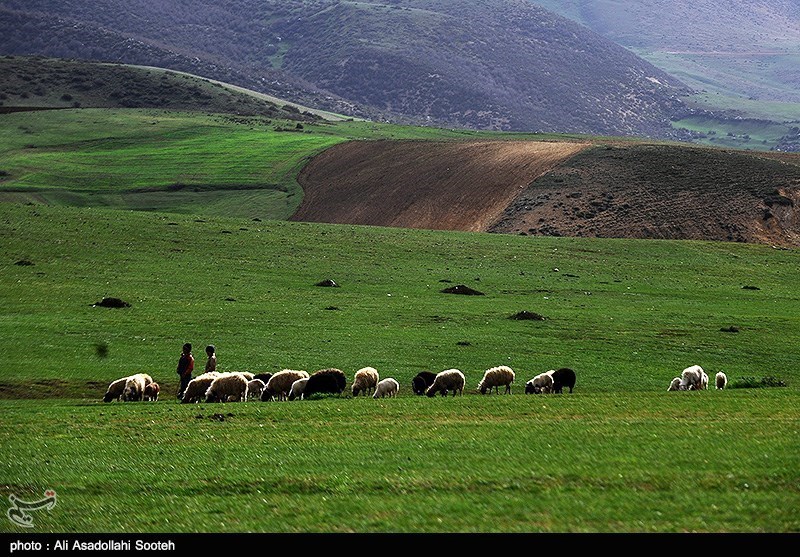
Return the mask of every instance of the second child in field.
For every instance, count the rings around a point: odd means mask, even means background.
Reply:
[[[214,345],[208,345],[205,350],[207,355],[207,361],[205,367],[205,373],[216,371],[217,363],[217,359]]]
[[[194,367],[194,359],[192,353],[192,345],[189,343],[184,344],[177,368],[177,372],[180,382],[177,397],[178,399],[182,399],[185,390],[191,380]]]

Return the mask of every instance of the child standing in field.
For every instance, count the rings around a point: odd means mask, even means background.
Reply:
[[[205,373],[216,371],[217,363],[217,359],[214,345],[208,345],[205,350],[208,358],[205,367]]]
[[[179,376],[180,383],[177,396],[178,400],[182,398],[183,394],[192,378],[192,374],[194,367],[194,359],[192,353],[192,346],[189,342],[183,345],[183,349],[177,367],[177,373]]]

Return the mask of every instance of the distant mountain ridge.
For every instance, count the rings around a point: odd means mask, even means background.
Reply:
[[[99,0],[90,6],[75,0],[4,0],[0,8],[0,25],[9,31],[0,38],[0,54],[39,54],[161,66],[219,79],[322,109],[374,119],[472,128],[677,137],[669,121],[686,111],[680,97],[685,91],[683,84],[623,48],[569,20],[534,5],[528,0],[490,0],[478,3],[449,0],[393,0],[357,2],[331,0],[291,1],[232,0],[221,5],[210,0],[192,1],[190,11],[181,0]]]

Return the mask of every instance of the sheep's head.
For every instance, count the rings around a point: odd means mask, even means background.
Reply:
[[[533,382],[527,382],[525,388],[525,394],[536,394],[536,387],[531,383]]]
[[[103,398],[103,402],[110,402],[113,400],[114,396],[109,392],[107,392]]]

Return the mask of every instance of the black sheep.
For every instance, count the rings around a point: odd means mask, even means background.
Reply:
[[[313,394],[318,393],[331,393],[340,394],[345,390],[346,384],[346,379],[345,375],[341,370],[333,368],[329,368],[314,372],[309,378],[304,391],[304,398],[307,398]]]
[[[428,371],[422,371],[415,376],[412,380],[412,390],[417,395],[424,395],[428,387],[433,384],[436,374]]]
[[[562,393],[563,387],[569,387],[569,392],[572,393],[576,382],[576,374],[571,368],[561,368],[552,373],[553,381],[553,393]]]
[[[253,379],[259,379],[266,385],[273,374],[271,373],[258,373],[253,376]]]

